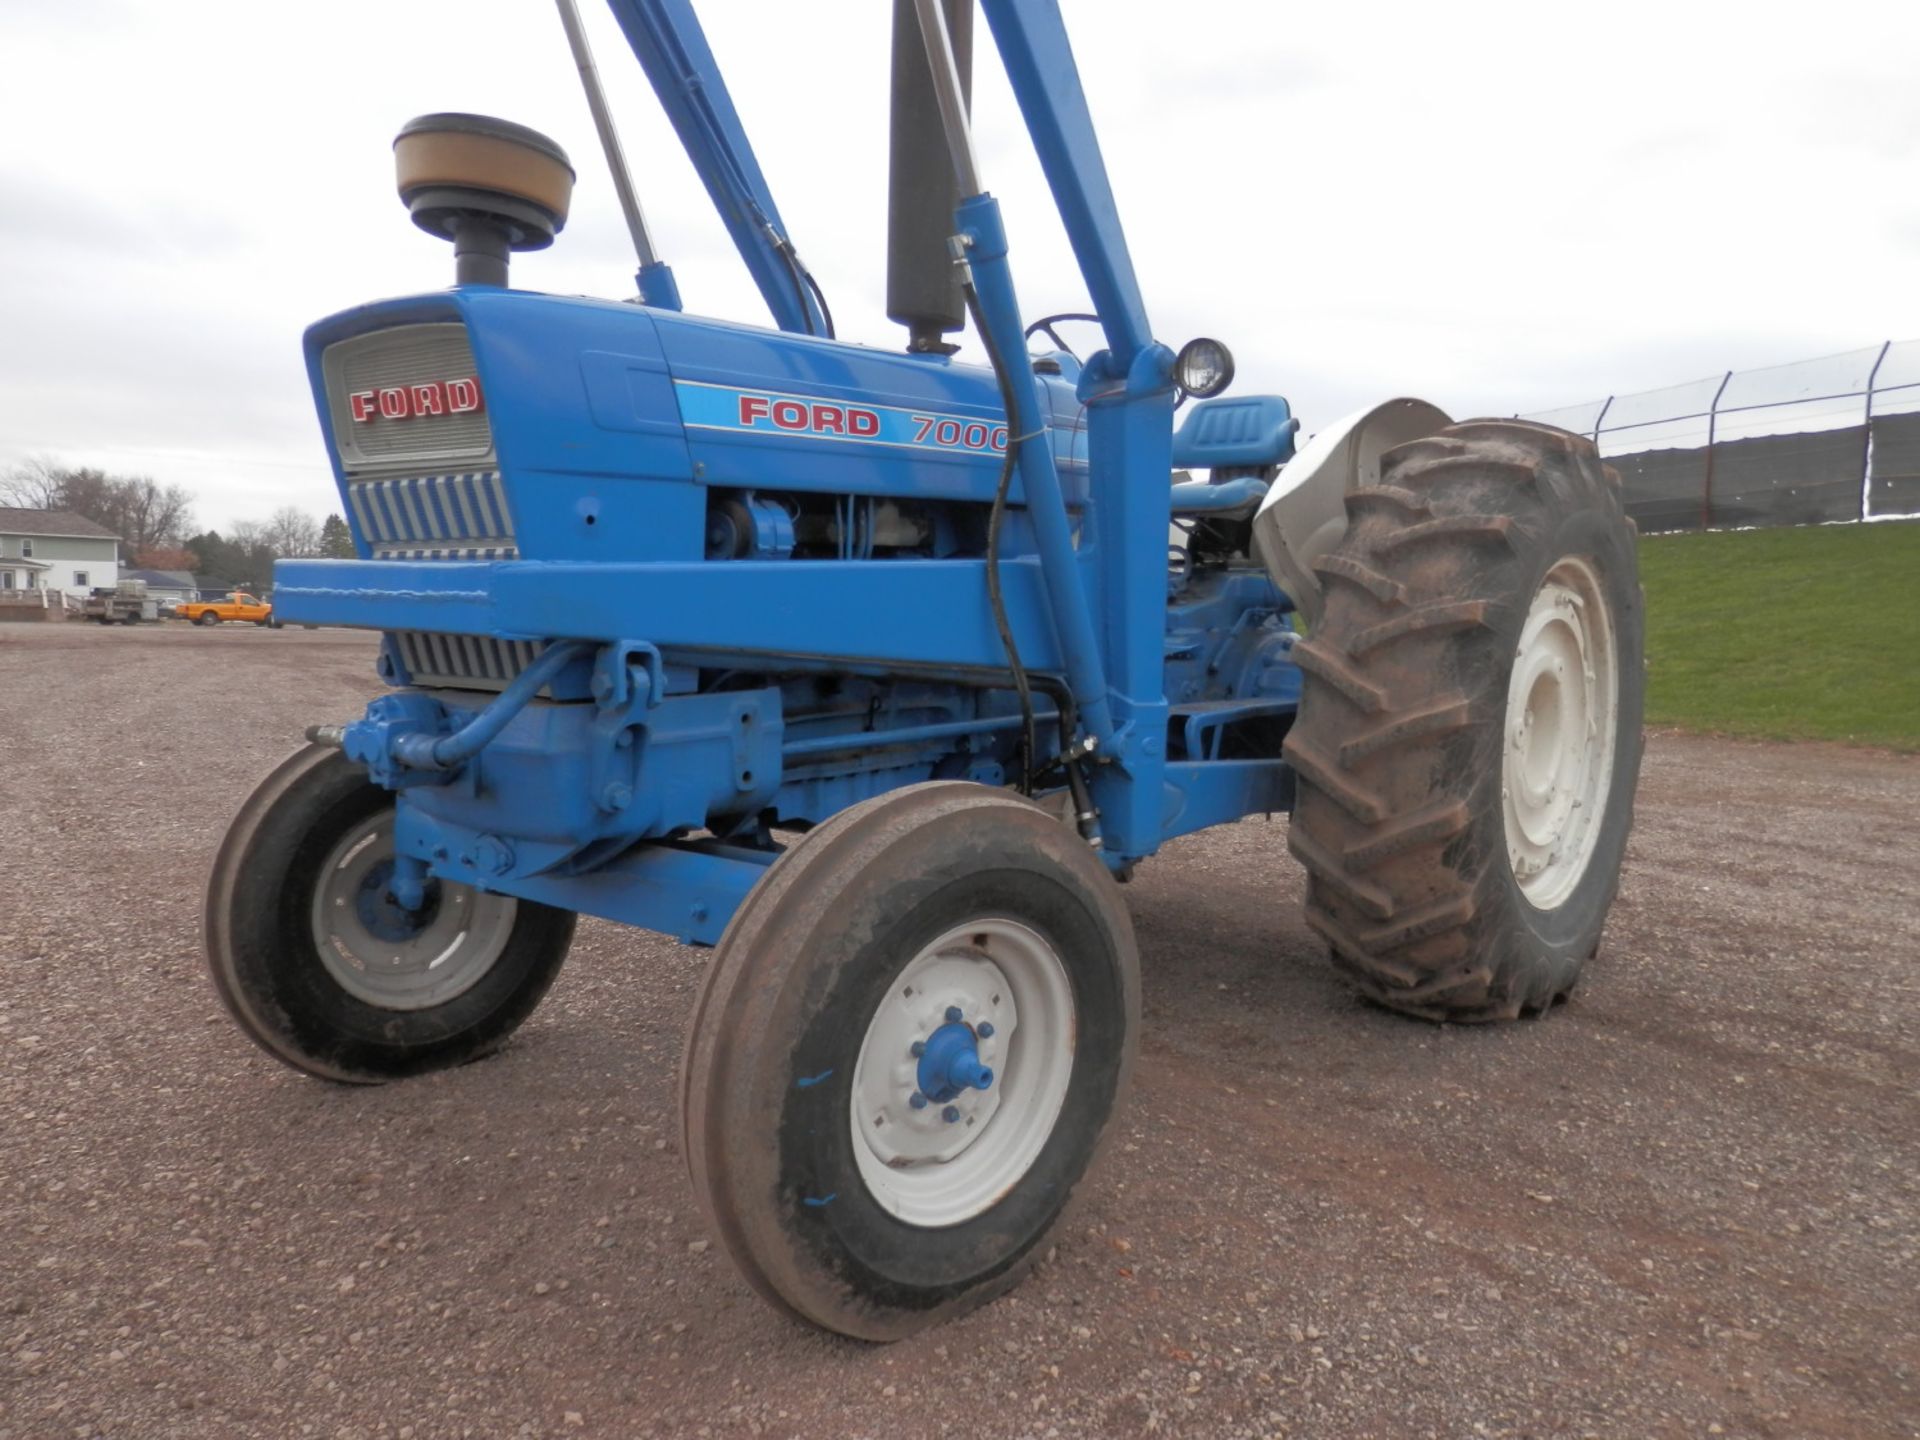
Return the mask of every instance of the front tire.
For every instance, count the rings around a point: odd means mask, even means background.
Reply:
[[[1633,526],[1623,510],[1618,480],[1586,439],[1529,422],[1469,421],[1385,455],[1380,485],[1348,495],[1349,531],[1316,569],[1328,585],[1325,615],[1293,653],[1306,676],[1301,708],[1284,750],[1301,783],[1289,843],[1309,873],[1306,918],[1362,993],[1385,1006],[1427,1019],[1485,1021],[1541,1012],[1569,993],[1597,946],[1619,882],[1641,757],[1644,621]]]
[[[304,1073],[346,1083],[376,1083],[464,1064],[497,1049],[540,1003],[566,956],[576,920],[573,913],[434,880],[421,910],[409,913],[395,905],[384,885],[391,868],[393,797],[335,750],[314,746],[296,753],[257,788],[236,817],[216,857],[207,897],[204,938],[214,987],[245,1033],[270,1054]]]
[[[999,1296],[1020,1280],[1094,1159],[1130,1068],[1139,1011],[1136,947],[1116,882],[1073,832],[1036,807],[980,785],[939,782],[900,789],[849,809],[803,837],[751,891],[722,939],[691,1023],[682,1090],[685,1147],[695,1190],[720,1242],[754,1289],[786,1312],[838,1333],[879,1342],[898,1339]]]

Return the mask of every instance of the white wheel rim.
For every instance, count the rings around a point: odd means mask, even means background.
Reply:
[[[1568,556],[1550,570],[1532,600],[1517,646],[1509,687],[1503,735],[1502,802],[1510,865],[1523,894],[1536,909],[1550,911],[1564,903],[1584,876],[1599,840],[1614,763],[1619,677],[1614,629],[1597,573],[1587,560]]]
[[[377,920],[369,924],[369,892],[378,889],[378,869],[393,856],[392,813],[387,810],[352,829],[329,853],[316,885],[311,914],[313,939],[328,975],[354,998],[381,1009],[411,1011],[443,1004],[468,991],[486,975],[504,951],[515,920],[517,904],[512,898],[484,893],[454,882],[436,881],[425,919],[412,933],[400,934]]]
[[[996,1205],[1024,1178],[1044,1148],[1064,1105],[1074,1061],[1076,1026],[1071,983],[1061,957],[1038,933],[1010,919],[983,918],[947,931],[921,950],[897,975],[866,1031],[853,1077],[850,1110],[854,1150],[862,1180],[877,1203],[903,1222],[928,1229],[962,1224]],[[912,1049],[941,1029],[956,1006],[974,1036],[978,1059],[994,1072],[988,1089],[964,1089],[949,1101],[914,1108],[919,1066]],[[991,1036],[978,1036],[982,1020],[992,1026]]]

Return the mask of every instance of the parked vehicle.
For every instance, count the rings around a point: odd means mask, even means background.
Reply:
[[[137,580],[123,580],[114,587],[95,587],[81,607],[84,618],[103,625],[118,623],[131,625],[143,620],[156,620],[158,616],[157,602],[148,595],[145,582]]]
[[[215,625],[224,621],[245,622],[272,628],[280,628],[280,621],[274,618],[272,604],[246,592],[236,591],[219,601],[201,601],[183,602],[175,608],[175,615],[199,625]]]

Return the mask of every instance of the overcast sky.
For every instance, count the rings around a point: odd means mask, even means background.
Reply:
[[[1420,393],[1458,414],[1520,412],[1920,334],[1919,6],[1887,0],[1810,6],[1584,3],[1440,6],[1216,0],[1066,0],[1065,8],[1155,331],[1172,345],[1201,332],[1225,339],[1239,358],[1239,388],[1288,394],[1309,431],[1378,397]],[[556,292],[629,295],[633,262],[558,21],[544,0],[347,0],[298,6],[235,0],[0,0],[0,467],[36,454],[189,485],[203,524],[263,516],[281,504],[337,509],[299,353],[304,325],[356,301],[446,285],[451,250],[412,228],[392,191],[391,136],[408,117],[436,109],[496,113],[553,134],[580,171],[572,220],[552,251],[515,260],[517,284]],[[894,347],[902,334],[883,315],[887,3],[708,0],[702,18],[795,241],[828,293],[843,337]],[[604,6],[581,0],[642,198],[690,310],[763,323],[767,317]],[[984,177],[1006,206],[1019,288],[1028,314],[1083,307],[1083,291],[982,26],[975,109]]]

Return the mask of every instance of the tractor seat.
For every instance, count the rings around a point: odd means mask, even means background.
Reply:
[[[1191,470],[1280,465],[1292,457],[1298,423],[1285,399],[1277,396],[1246,396],[1196,401],[1172,439],[1172,466]]]

